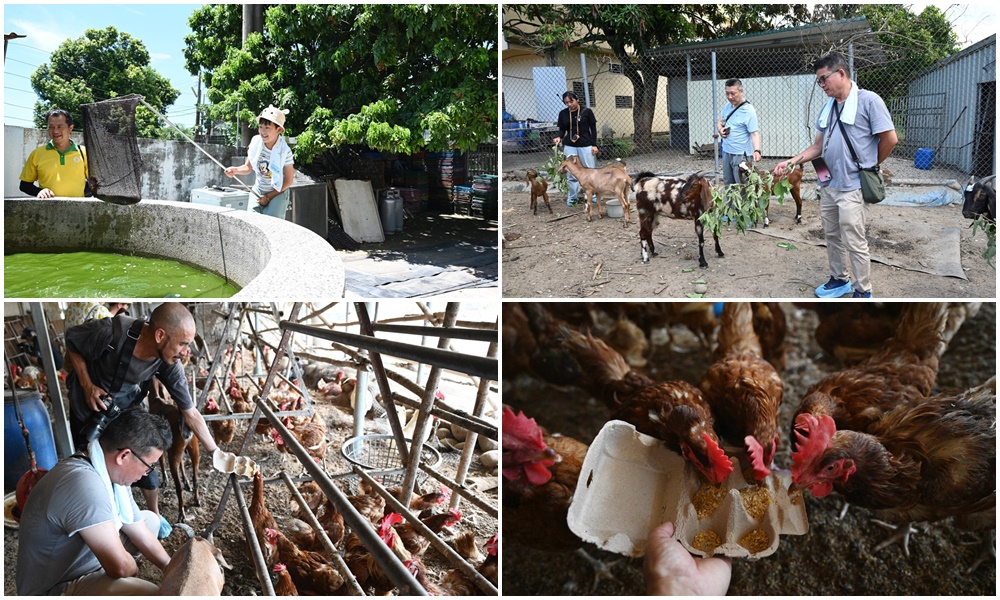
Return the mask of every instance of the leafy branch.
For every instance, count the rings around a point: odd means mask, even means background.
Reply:
[[[775,183],[773,175],[767,171],[763,176],[752,170],[746,184],[734,184],[712,189],[713,204],[711,208],[699,217],[704,227],[715,235],[721,235],[724,224],[729,223],[735,225],[738,233],[743,233],[756,223],[762,222],[766,214],[770,195],[764,191],[772,187],[779,204],[783,204],[784,196],[792,191],[786,177]]]
[[[563,193],[567,193],[569,189],[567,177],[565,173],[560,172],[560,166],[565,157],[559,150],[558,144],[552,147],[552,156],[540,167],[540,171],[546,173],[555,188]]]
[[[996,264],[995,260],[996,254],[996,222],[988,219],[983,215],[979,215],[972,223],[973,236],[975,236],[976,232],[981,229],[987,234],[988,238],[986,250],[981,255],[994,270],[996,270]]]

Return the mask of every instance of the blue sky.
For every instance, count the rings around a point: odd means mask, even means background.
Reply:
[[[166,114],[175,124],[194,125],[195,96],[191,89],[197,87],[197,79],[185,70],[183,57],[184,37],[191,32],[187,22],[189,16],[201,4],[126,4],[96,5],[4,4],[4,33],[15,32],[29,37],[8,42],[4,66],[4,124],[30,127],[32,110],[36,97],[27,78],[40,65],[49,60],[49,54],[65,40],[79,37],[88,29],[101,29],[112,26],[141,40],[150,54],[152,67],[171,82],[181,94]]]

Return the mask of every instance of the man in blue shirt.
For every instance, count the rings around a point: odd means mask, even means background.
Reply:
[[[736,78],[725,81],[725,92],[728,103],[722,110],[717,125],[718,132],[722,139],[723,165],[723,182],[728,185],[740,183],[738,165],[747,157],[751,157],[754,162],[761,161],[761,145],[759,124],[755,108],[745,99],[742,81]]]

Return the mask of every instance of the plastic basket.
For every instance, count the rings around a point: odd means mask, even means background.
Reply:
[[[386,487],[400,486],[404,478],[405,468],[401,461],[394,436],[387,434],[365,435],[351,438],[345,441],[341,449],[342,454],[347,461],[363,469],[374,479]],[[436,467],[441,460],[440,452],[425,443],[422,447],[421,462],[427,466]],[[426,474],[418,471],[416,483],[421,484],[428,478]],[[406,439],[407,445],[411,444],[412,440]]]

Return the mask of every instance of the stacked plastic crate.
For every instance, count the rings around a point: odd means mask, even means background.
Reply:
[[[497,220],[498,216],[498,175],[476,175],[473,179],[472,191],[471,214],[490,220]]]
[[[441,212],[453,212],[453,194],[455,186],[463,186],[467,183],[465,158],[457,149],[438,153],[428,152],[426,157],[429,179],[429,208]]]

